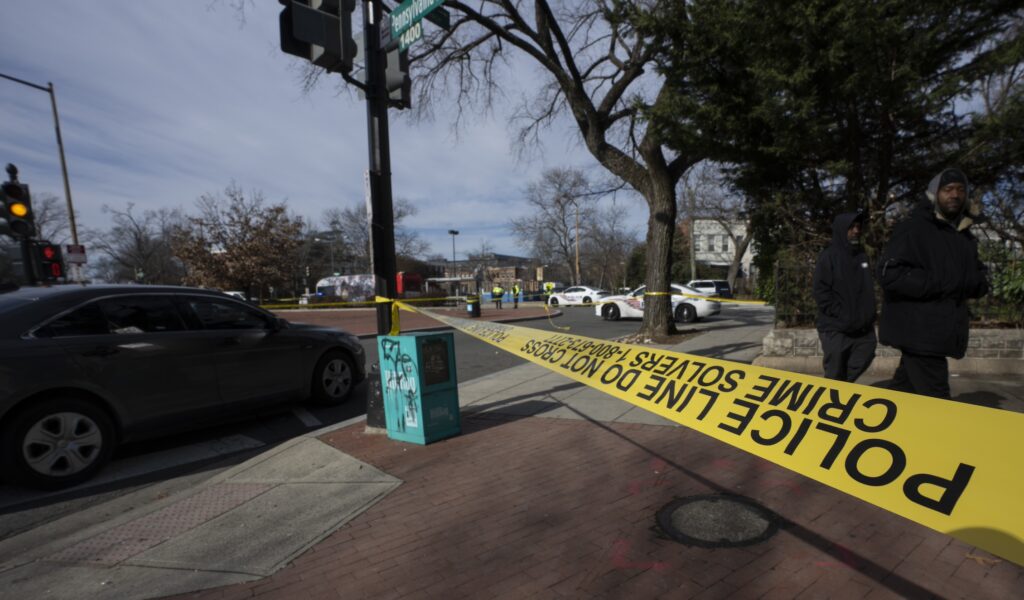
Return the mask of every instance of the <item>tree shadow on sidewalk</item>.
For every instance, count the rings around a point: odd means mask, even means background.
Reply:
[[[550,412],[566,405],[550,396],[553,393],[586,387],[581,383],[574,382],[552,387],[546,390],[524,394],[491,402],[471,404],[461,409],[463,420],[463,435],[481,432],[493,427]]]
[[[896,573],[862,554],[854,552],[842,544],[787,518],[783,515],[774,513],[778,518],[780,529],[788,532],[803,542],[832,557],[836,562],[845,564],[877,582],[882,586],[901,597],[914,598],[932,598],[937,597],[935,593]],[[674,461],[669,457],[636,441],[605,423],[596,420],[567,405],[567,409],[577,414],[580,418],[638,448],[688,477],[719,494],[735,495],[736,491],[720,484]]]

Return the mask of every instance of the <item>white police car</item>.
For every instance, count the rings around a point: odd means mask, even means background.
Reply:
[[[679,284],[671,284],[672,292],[671,303],[674,319],[679,322],[688,323],[710,316],[719,314],[721,310],[721,303],[703,298],[696,290]],[[615,321],[621,318],[643,318],[645,286],[641,286],[625,295],[603,297],[595,309],[595,314],[606,320]]]

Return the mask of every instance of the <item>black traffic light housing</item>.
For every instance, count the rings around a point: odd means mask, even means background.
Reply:
[[[21,239],[29,239],[35,236],[35,226],[30,194],[28,186],[17,181],[17,168],[9,163],[6,170],[10,179],[0,185],[0,234],[4,234]]]
[[[285,53],[309,60],[331,72],[350,73],[356,52],[355,42],[352,36],[352,14],[355,8],[355,0],[278,0],[284,7],[279,16],[281,48]]]
[[[33,261],[37,268],[37,279],[41,282],[55,282],[61,280],[65,275],[62,252],[60,246],[46,241],[36,241],[32,243]]]
[[[396,48],[387,52],[386,57],[387,61],[385,75],[386,87],[388,95],[388,105],[393,108],[404,109],[411,107],[411,79],[409,75],[409,66],[408,49],[401,51]]]

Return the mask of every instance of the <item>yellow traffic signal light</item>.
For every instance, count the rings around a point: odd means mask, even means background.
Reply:
[[[30,239],[35,236],[35,230],[34,217],[32,213],[31,202],[28,186],[17,181],[16,175],[17,171],[12,165],[8,165],[8,172],[10,180],[0,184],[0,221],[0,234],[10,235],[17,238]]]
[[[20,202],[13,202],[8,205],[8,212],[12,215],[16,217],[22,218],[28,215],[29,211],[28,207],[24,203]]]

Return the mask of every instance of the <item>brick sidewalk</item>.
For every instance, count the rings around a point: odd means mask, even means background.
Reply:
[[[1024,569],[689,430],[676,427],[534,417],[523,418],[463,412],[463,435],[424,447],[392,441],[382,435],[367,435],[361,423],[327,434],[322,440],[405,481],[397,490],[274,575],[258,581],[182,596],[202,599],[269,598],[651,598],[1012,598],[1024,591]],[[655,527],[655,512],[677,497],[722,492],[738,493],[754,499],[782,516],[782,527],[772,538],[751,547],[710,549],[685,546],[665,538]]]

